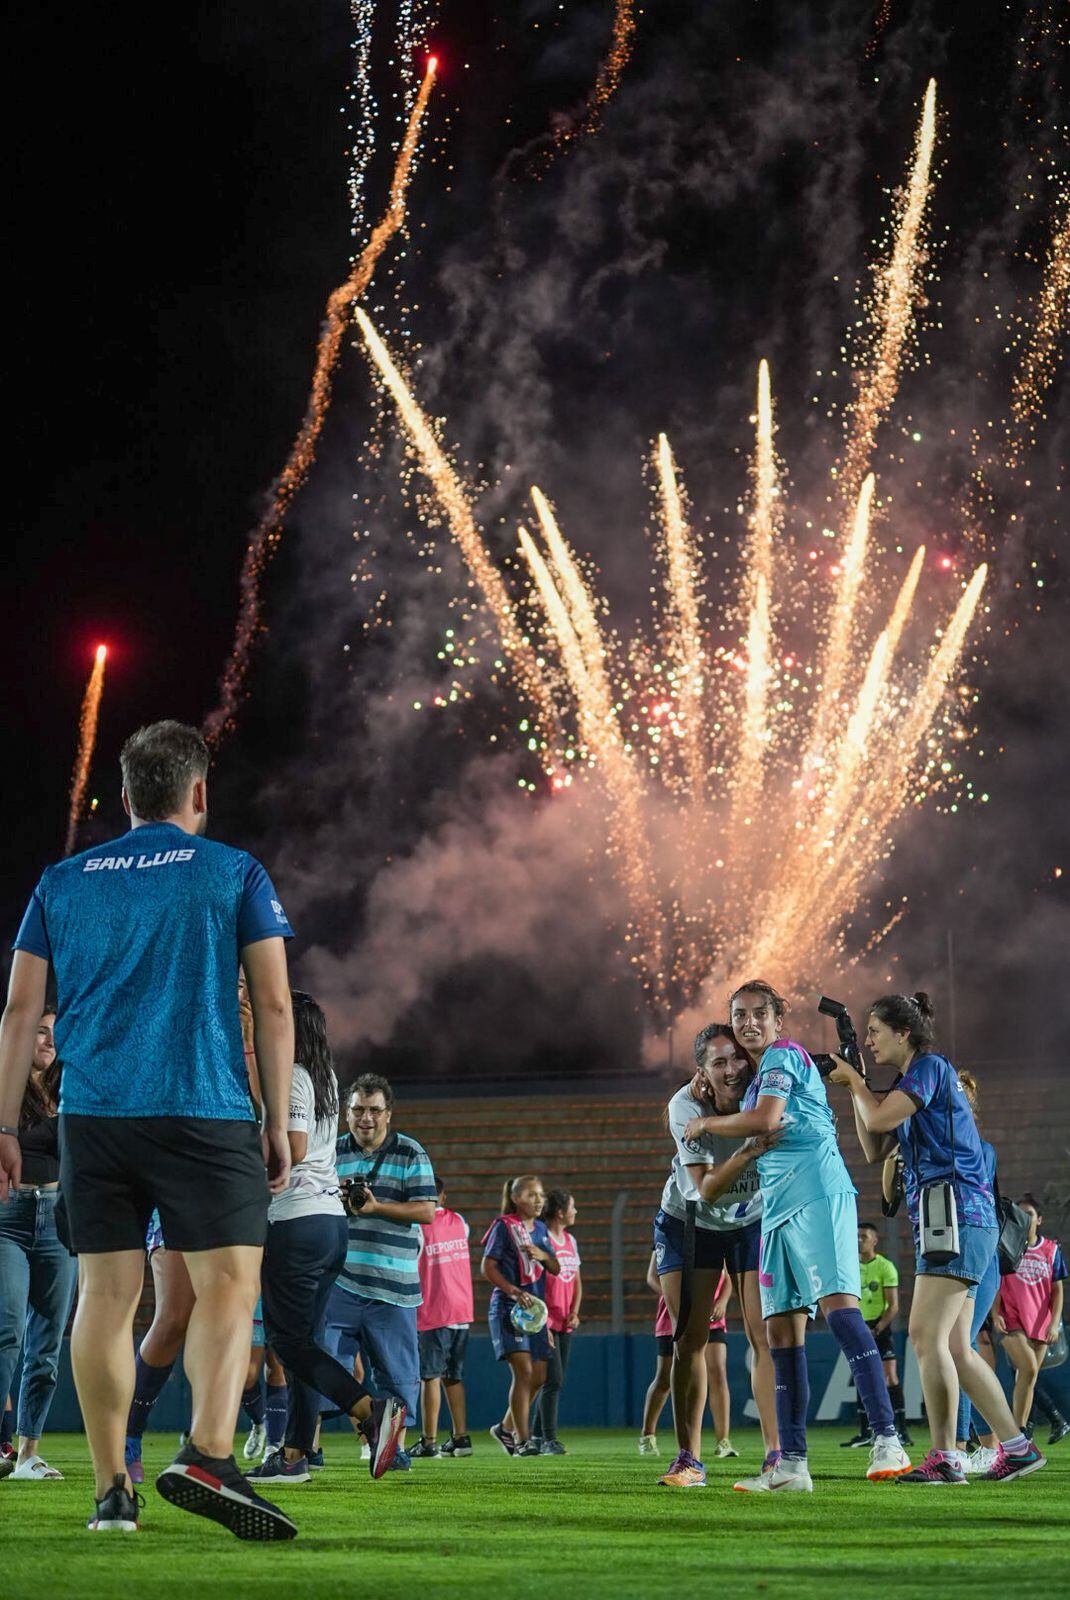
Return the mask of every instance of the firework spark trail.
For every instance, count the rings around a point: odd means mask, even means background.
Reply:
[[[913,327],[915,307],[921,291],[925,215],[932,188],[930,172],[935,133],[935,80],[930,80],[926,91],[909,181],[899,212],[891,258],[878,277],[870,318],[879,331],[873,356],[851,408],[851,426],[838,484],[846,506],[853,505],[869,466],[879,426],[895,397],[905,349]]]
[[[358,307],[354,314],[367,349],[395,403],[426,477],[431,483],[465,561],[495,619],[502,646],[511,659],[523,689],[533,699],[545,732],[556,728],[557,713],[545,675],[538,665],[535,651],[526,640],[519,625],[507,589],[486,548],[459,479],[409,387],[366,314]]]
[[[856,504],[850,539],[840,564],[827,641],[823,655],[821,675],[821,693],[803,766],[808,771],[820,765],[824,757],[832,725],[842,710],[841,702],[855,646],[855,617],[860,591],[865,574],[875,482],[874,474],[869,473],[863,482]]]
[[[437,60],[431,56],[396,159],[387,209],[355,263],[347,279],[329,295],[306,412],[286,462],[272,492],[271,503],[248,541],[240,582],[240,604],[232,653],[223,674],[219,704],[205,719],[203,732],[210,743],[217,741],[234,719],[259,625],[260,609],[259,586],[263,571],[279,545],[283,523],[313,464],[318,440],[330,406],[333,374],[354,303],[366,292],[387,243],[404,225],[406,196],[423,119],[435,81]]]
[[[92,760],[96,743],[99,711],[103,689],[107,649],[106,645],[99,645],[96,651],[94,665],[87,683],[80,714],[78,749],[72,777],[70,805],[64,855],[69,856],[74,850],[86,794]]]
[[[540,165],[548,165],[554,155],[580,139],[596,132],[601,124],[602,113],[616,94],[631,53],[637,27],[634,0],[616,0],[612,32],[608,51],[599,68],[594,85],[587,97],[582,113],[575,122],[562,124],[551,137],[549,150],[543,154]]]
[[[590,680],[612,708],[612,701],[607,674],[608,650],[589,589],[557,522],[554,510],[540,489],[533,485],[531,496],[569,611],[582,654],[585,669]]]
[[[764,358],[759,363],[758,378],[755,458],[752,467],[753,501],[746,563],[749,599],[746,645],[746,671],[743,694],[745,723],[752,741],[753,757],[734,789],[732,826],[746,825],[758,802],[762,788],[763,767],[770,740],[768,720],[768,692],[772,674],[772,635],[773,551],[780,528],[779,482],[774,443],[774,422],[769,365]]]
[[[700,801],[704,794],[709,758],[705,718],[704,686],[705,662],[696,553],[687,520],[674,457],[665,433],[659,435],[656,456],[671,619],[673,626],[672,650],[677,668],[677,694],[683,725],[683,743],[688,792],[693,801]]]
[[[656,996],[660,995],[664,962],[662,923],[656,896],[645,864],[648,856],[642,809],[642,788],[635,766],[624,747],[617,722],[611,692],[600,662],[593,677],[575,623],[546,563],[526,528],[518,529],[521,547],[557,642],[576,704],[581,734],[603,776],[611,811],[610,841],[619,860],[635,931],[643,947],[637,964],[646,972]]]
[[[1032,426],[1041,414],[1045,395],[1058,369],[1058,352],[1070,305],[1070,199],[1063,197],[1064,215],[1055,227],[1045,266],[1042,287],[1031,334],[1012,384],[1011,418],[1007,431],[1004,463],[1013,469],[1018,466],[1033,443]]]

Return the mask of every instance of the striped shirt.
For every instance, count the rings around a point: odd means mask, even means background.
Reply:
[[[346,1263],[337,1281],[340,1288],[369,1299],[406,1307],[418,1307],[422,1302],[418,1265],[422,1233],[418,1222],[402,1223],[378,1215],[350,1217]],[[390,1146],[371,1186],[376,1199],[389,1202],[438,1201],[431,1161],[421,1144],[403,1133],[388,1135]],[[381,1150],[364,1153],[349,1133],[336,1142],[338,1180],[368,1176]]]

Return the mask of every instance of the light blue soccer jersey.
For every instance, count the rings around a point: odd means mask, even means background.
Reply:
[[[856,1193],[838,1146],[833,1115],[829,1107],[824,1084],[811,1058],[801,1045],[781,1039],[765,1050],[743,1102],[743,1109],[753,1109],[761,1095],[773,1095],[785,1098],[784,1135],[775,1147],[757,1159],[763,1199],[762,1230],[766,1234],[812,1201],[840,1193]]]
[[[239,950],[272,936],[292,937],[292,930],[263,866],[249,854],[166,823],[151,823],[47,868],[35,889],[14,945],[54,964],[57,988],[56,1050],[63,1064],[60,1110],[64,1114],[118,1117],[185,1117],[253,1120],[237,1001]]]

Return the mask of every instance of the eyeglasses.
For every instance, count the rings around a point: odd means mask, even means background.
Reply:
[[[377,1119],[386,1115],[388,1110],[385,1106],[381,1108],[365,1106],[361,1107],[354,1106],[350,1108],[350,1113],[356,1121],[362,1120],[366,1117]]]

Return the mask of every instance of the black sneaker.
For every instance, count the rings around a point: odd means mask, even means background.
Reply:
[[[491,1427],[489,1431],[490,1435],[499,1445],[506,1454],[512,1456],[516,1451],[516,1443],[514,1435],[503,1427],[500,1422]]]
[[[512,1453],[516,1458],[538,1457],[541,1453],[541,1446],[536,1442],[534,1438],[530,1438],[526,1441],[516,1445]]]
[[[872,1447],[874,1440],[874,1435],[870,1432],[858,1434],[846,1441],[841,1441],[840,1448],[855,1448]]]
[[[269,1541],[295,1538],[297,1526],[277,1507],[260,1497],[239,1470],[233,1456],[225,1459],[208,1457],[189,1442],[156,1480],[156,1487],[161,1496],[180,1509],[217,1521],[243,1540]]]
[[[451,1435],[449,1439],[441,1448],[441,1455],[451,1457],[465,1457],[470,1456],[474,1453],[470,1436],[466,1434],[459,1436]]]
[[[359,1424],[360,1432],[370,1447],[369,1470],[373,1479],[380,1479],[391,1465],[397,1453],[400,1435],[405,1427],[406,1409],[405,1402],[394,1396],[388,1396],[383,1399],[372,1399],[370,1416]]]
[[[1058,1414],[1052,1424],[1047,1443],[1050,1446],[1058,1443],[1070,1433],[1070,1421]]]
[[[425,1459],[438,1458],[442,1453],[435,1441],[421,1438],[411,1452],[411,1458],[416,1459]]]
[[[118,1473],[114,1478],[112,1486],[102,1498],[95,1500],[96,1509],[94,1517],[88,1522],[87,1527],[90,1531],[135,1532],[139,1529],[138,1513],[144,1502],[140,1496],[130,1493],[126,1486],[126,1478]]]

